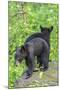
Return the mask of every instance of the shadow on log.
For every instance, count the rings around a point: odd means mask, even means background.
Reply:
[[[33,72],[33,74],[29,79],[25,79],[25,77],[26,73],[22,75],[22,77],[17,80],[16,80],[15,84],[15,88],[20,88],[33,87],[37,87],[50,86],[57,86],[58,84],[58,62],[52,61],[54,62],[50,62],[49,65],[49,69],[47,71],[43,72],[42,73],[39,69],[37,72]]]

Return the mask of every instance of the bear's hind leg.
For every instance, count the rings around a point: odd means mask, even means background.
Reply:
[[[42,71],[46,71],[48,68],[49,60],[49,58],[48,55],[49,57],[48,53],[44,52],[41,54],[41,57],[43,68],[41,68]]]
[[[39,69],[42,65],[42,63],[41,56],[37,56],[37,64],[39,64]]]

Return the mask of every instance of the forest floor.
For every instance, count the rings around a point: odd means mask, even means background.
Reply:
[[[58,62],[54,61],[53,62],[49,62],[49,69],[47,71],[43,72],[42,73],[39,69],[37,72],[33,72],[33,75],[28,79],[24,79],[24,75],[22,75],[22,77],[17,80],[16,80],[15,84],[15,88],[23,88],[36,87],[41,87],[45,86],[43,87],[53,86],[57,86],[59,82],[58,79],[59,81],[58,76],[59,78],[58,74],[59,76],[58,69]]]

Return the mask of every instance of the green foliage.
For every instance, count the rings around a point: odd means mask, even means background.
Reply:
[[[47,4],[31,3],[27,3],[23,2],[25,3],[19,2],[9,1],[8,6],[8,11],[9,19],[8,17],[9,21],[8,20],[9,24],[9,28],[8,26],[9,32],[8,30],[9,34],[9,88],[13,88],[15,80],[21,76],[24,71],[26,67],[24,63],[20,64],[20,66],[19,67],[15,67],[14,62],[14,53],[16,46],[22,46],[20,45],[24,44],[24,42],[28,36],[35,32],[39,32],[38,31],[40,32],[40,28],[39,27],[40,25],[50,27],[52,24],[54,28],[54,29],[52,33],[51,34],[50,42],[51,46],[50,57],[51,60],[58,60],[58,5],[54,4]]]

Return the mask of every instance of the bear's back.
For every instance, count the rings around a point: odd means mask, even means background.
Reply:
[[[48,50],[49,47],[48,46],[47,42],[41,38],[35,38],[26,43],[27,45],[28,43],[29,49],[31,52],[33,49],[34,53],[35,54],[40,54],[40,51],[41,53],[43,49]]]

